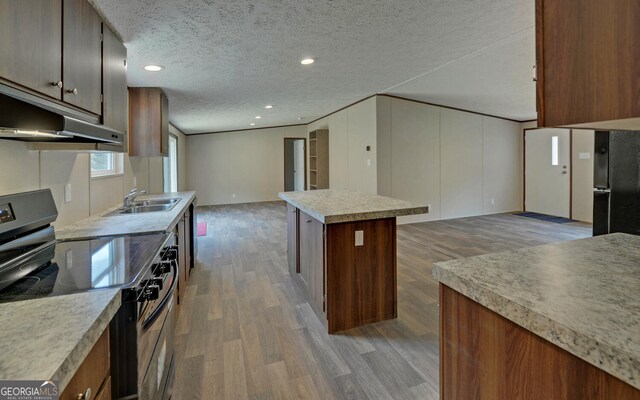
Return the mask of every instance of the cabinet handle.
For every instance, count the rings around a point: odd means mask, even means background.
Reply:
[[[92,392],[90,387],[86,389],[85,393],[81,393],[77,395],[77,400],[90,400],[91,398]]]
[[[310,223],[313,221],[309,220],[306,220],[306,223]]]
[[[51,85],[56,87],[61,88],[63,87],[63,83],[62,81],[59,81],[55,82],[51,82]]]
[[[78,93],[78,92],[77,88],[73,88],[75,89],[67,90],[67,93],[74,94],[72,95],[77,95]]]

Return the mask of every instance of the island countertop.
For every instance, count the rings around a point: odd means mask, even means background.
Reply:
[[[539,336],[640,390],[640,237],[617,233],[609,235],[492,254],[433,264],[433,275],[436,280]]]
[[[418,205],[405,201],[387,197],[351,191],[334,189],[319,190],[278,193],[280,198],[325,224],[359,221],[428,213],[428,207]]]
[[[172,210],[166,211],[152,212],[136,214],[107,215],[120,207],[113,207],[97,214],[56,230],[56,239],[76,239],[116,235],[165,232],[172,229],[177,223],[180,217],[196,197],[196,192],[191,191],[187,192],[178,192],[150,195],[141,195],[136,200],[148,200],[174,198],[181,199]]]
[[[0,380],[58,380],[58,389],[62,392],[106,328],[121,305],[121,294],[119,289],[105,289],[73,294],[0,304],[0,355]]]

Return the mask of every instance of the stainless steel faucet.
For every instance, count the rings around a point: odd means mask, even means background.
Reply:
[[[137,187],[133,187],[130,191],[124,198],[123,205],[124,209],[132,206],[134,202],[138,195],[142,194],[146,194],[146,190],[138,191]]]

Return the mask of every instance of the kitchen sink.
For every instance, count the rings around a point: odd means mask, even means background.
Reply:
[[[147,206],[164,205],[173,205],[181,200],[178,198],[170,198],[168,199],[144,200],[136,201],[133,204],[134,207],[143,207]]]
[[[121,215],[126,214],[133,214],[155,212],[159,212],[168,211],[174,208],[181,199],[175,198],[168,199],[144,200],[134,202],[132,206],[125,208],[121,208],[111,212],[105,215],[106,216]]]

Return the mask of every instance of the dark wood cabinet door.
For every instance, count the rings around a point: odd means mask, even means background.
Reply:
[[[307,290],[308,299],[317,311],[324,312],[324,263],[325,259],[324,254],[324,224],[305,213],[300,210],[299,225],[299,231],[300,271],[299,276],[305,285]]]
[[[178,256],[178,303],[181,304],[184,302],[184,298],[186,289],[186,271],[188,270],[188,266],[186,264],[186,253],[188,250],[185,245],[186,243],[186,237],[187,235],[184,215],[179,221],[177,225],[177,234]]]
[[[168,156],[168,149],[169,127],[169,108],[168,99],[164,92],[160,92],[161,100],[161,155]]]
[[[103,23],[103,94],[104,98],[103,103],[103,124],[122,133],[127,134],[128,114],[127,70],[126,66],[127,50],[124,45],[107,25]]]
[[[129,155],[134,156],[152,157],[157,156],[168,156],[168,100],[161,88],[133,87],[129,90]]]
[[[287,256],[290,274],[294,274],[298,273],[299,263],[299,253],[298,248],[299,244],[298,225],[298,209],[287,202]]]
[[[107,327],[95,344],[65,388],[60,397],[61,400],[76,400],[86,393],[89,388],[92,395],[96,394],[105,383],[110,383],[109,379],[110,373],[110,357],[109,334],[109,328]]]
[[[592,124],[596,122],[640,118],[640,3],[636,0],[617,0],[613,1],[591,0],[570,1],[562,0],[536,0],[537,92],[538,126],[547,127],[581,125],[585,127],[605,129],[615,127],[609,123]],[[639,121],[635,126],[640,129]]]
[[[63,80],[63,100],[66,102],[96,114],[100,116],[102,109],[101,101],[102,87],[102,48],[101,37],[102,23],[98,14],[86,0],[64,0],[63,14],[64,18],[63,31],[63,63],[64,67]]]
[[[55,85],[62,80],[62,0],[0,0],[0,77],[14,83],[55,98],[60,99],[62,89]]]

